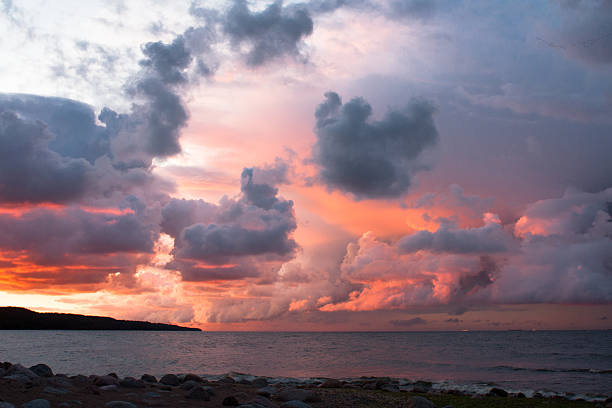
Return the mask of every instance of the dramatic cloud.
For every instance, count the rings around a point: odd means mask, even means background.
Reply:
[[[315,113],[317,141],[313,150],[313,157],[320,170],[320,176],[328,187],[351,193],[358,199],[369,198],[396,198],[404,194],[410,186],[413,174],[424,167],[418,160],[423,150],[434,145],[437,139],[437,132],[433,118],[434,109],[430,103],[423,101],[414,101],[402,111],[389,111],[381,121],[371,121],[372,108],[363,98],[356,98],[343,105],[338,94],[328,91],[325,101],[319,105]]]
[[[404,309],[417,305],[457,305],[479,303],[492,304],[557,302],[587,303],[600,302],[604,303],[612,301],[612,218],[607,210],[612,197],[612,188],[598,193],[567,192],[562,198],[539,201],[527,207],[523,216],[512,226],[503,229],[496,217],[486,214],[484,226],[463,230],[443,224],[436,232],[420,231],[404,237],[394,244],[379,241],[369,233],[362,236],[357,242],[349,245],[341,269],[346,280],[364,285],[362,289],[351,293],[351,299],[341,304],[328,304],[321,310],[359,310]]]
[[[298,246],[290,236],[297,226],[293,210],[293,202],[277,197],[278,189],[272,185],[265,183],[258,183],[253,174],[261,172],[263,176],[275,173],[272,169],[257,170],[250,168],[243,170],[241,195],[236,199],[224,197],[217,206],[201,200],[184,200],[172,199],[162,210],[162,231],[175,238],[174,259],[169,266],[181,270],[185,280],[206,280],[235,279],[259,275],[263,273],[262,268],[267,264],[280,266],[279,262],[291,259]]]
[[[246,60],[247,64],[254,67],[262,65],[272,60],[287,56],[297,58],[301,57],[300,46],[303,39],[311,34],[313,30],[313,22],[306,8],[301,5],[283,6],[282,1],[276,1],[260,12],[250,12],[246,0],[235,0],[232,6],[224,17],[223,29],[230,39],[231,43],[238,48],[244,44],[248,47],[246,54]]]

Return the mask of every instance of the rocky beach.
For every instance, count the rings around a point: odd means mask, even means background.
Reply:
[[[493,385],[470,391],[442,387],[431,382],[379,377],[366,377],[347,379],[313,378],[303,379],[259,377],[238,373],[230,373],[222,375],[199,375],[191,373],[166,374],[158,378],[150,374],[143,374],[140,378],[121,377],[114,373],[67,375],[53,372],[52,368],[44,364],[38,364],[28,368],[21,365],[5,362],[0,364],[0,408],[22,408],[89,407],[122,408],[149,407],[212,407],[233,406],[247,408],[370,407],[442,408],[481,407],[612,407],[612,399],[609,394],[586,398],[569,393],[565,394],[546,395],[539,393],[509,392]]]

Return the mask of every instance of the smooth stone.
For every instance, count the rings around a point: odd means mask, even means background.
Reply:
[[[45,393],[56,395],[63,395],[68,393],[69,391],[65,389],[51,386],[46,386],[43,390],[44,394]]]
[[[146,386],[143,381],[135,379],[136,378],[130,377],[126,377],[118,382],[121,387],[130,388],[145,388]]]
[[[201,384],[197,382],[192,380],[187,380],[189,381],[186,381],[182,384],[181,384],[179,388],[185,390],[190,390],[195,387],[200,385]]]
[[[320,402],[320,397],[311,390],[299,389],[287,389],[278,393],[278,398],[282,401],[292,401],[297,400],[305,402]]]
[[[53,377],[53,373],[50,367],[44,364],[38,364],[29,368],[32,372],[36,373],[38,376],[43,377]]]
[[[255,404],[261,407],[266,408],[276,408],[277,406],[271,401],[269,399],[262,396],[257,396],[247,403],[251,404]]]
[[[311,408],[311,406],[299,400],[294,400],[283,403],[280,407],[281,408]]]
[[[118,375],[116,373],[112,372],[106,375],[109,376],[113,377],[117,379],[119,379]]]
[[[210,386],[202,386],[203,389],[208,392],[210,396],[215,396],[216,394],[215,389]]]
[[[7,370],[5,375],[6,377],[17,376],[24,376],[30,379],[30,380],[38,378],[41,378],[36,373],[29,369],[19,364],[14,364]]]
[[[110,401],[105,404],[105,407],[110,408],[137,408],[137,406],[132,403],[124,401]]]
[[[42,399],[36,399],[23,404],[23,408],[50,408],[50,403],[48,400]]]
[[[99,389],[103,391],[107,391],[114,392],[119,390],[119,388],[117,385],[111,384],[113,385],[107,385],[99,387]]]
[[[417,396],[415,396],[410,399],[408,403],[407,408],[436,408],[436,405],[431,401],[423,397]]]
[[[488,393],[487,395],[490,396],[506,397],[508,396],[508,392],[502,389],[498,388],[492,388]]]
[[[148,383],[157,383],[157,380],[155,376],[148,374],[144,374],[141,376],[141,380]]]
[[[160,383],[167,385],[173,386],[177,386],[181,384],[180,383],[179,379],[176,375],[172,374],[166,374],[160,379]]]
[[[252,385],[256,387],[262,388],[267,386],[268,384],[268,382],[266,378],[261,377],[257,377],[252,381]]]
[[[225,398],[224,398],[222,402],[222,405],[225,406],[236,406],[240,405],[240,404],[237,398],[233,396],[229,396]]]
[[[147,392],[143,394],[144,399],[145,398],[160,398],[161,396],[161,394],[154,392]]]
[[[207,390],[200,386],[196,386],[190,390],[186,397],[187,399],[191,399],[205,401],[209,401],[210,399],[210,395]]]
[[[185,374],[181,381],[184,383],[184,382],[191,381],[199,382],[199,383],[203,382],[202,378],[196,374],[188,373],[189,374]]]
[[[276,387],[268,385],[257,390],[256,392],[257,394],[265,397],[269,397],[272,395],[276,394],[278,391],[278,389]]]
[[[1,403],[0,401],[0,408],[16,408],[13,404],[6,402],[2,401]]]
[[[104,376],[96,377],[95,377],[94,381],[94,385],[102,387],[102,386],[117,385],[119,384],[119,380],[113,376],[109,375]]]
[[[335,379],[327,379],[317,387],[322,388],[342,388],[343,386],[343,382],[339,380]]]

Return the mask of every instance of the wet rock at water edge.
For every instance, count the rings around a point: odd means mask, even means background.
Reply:
[[[319,385],[319,388],[342,388],[344,384],[344,382],[336,379],[328,379]]]
[[[189,373],[187,374],[185,374],[181,380],[181,382],[194,381],[200,383],[204,382],[204,380],[199,376],[195,374]]]
[[[504,390],[499,388],[493,388],[488,392],[487,396],[488,396],[507,397],[509,393]]]
[[[436,408],[436,405],[431,401],[423,397],[417,396],[411,398],[408,403],[407,408]]]
[[[252,381],[252,385],[256,387],[262,388],[267,386],[268,385],[268,381],[266,378],[262,377],[257,377]]]
[[[144,374],[141,376],[141,380],[148,383],[157,383],[157,380],[155,376],[148,374]]]
[[[39,376],[48,378],[53,376],[54,375],[50,367],[44,364],[38,364],[29,368],[30,370]]]
[[[37,399],[25,403],[23,404],[23,408],[50,408],[50,403],[48,400],[44,399]]]
[[[104,375],[106,376],[95,377],[93,381],[94,385],[101,387],[106,386],[113,385],[117,385],[119,384],[119,380],[115,377],[110,375]]]
[[[159,382],[163,384],[172,386],[176,386],[180,385],[180,383],[179,379],[176,375],[172,374],[166,374],[161,378]]]
[[[126,377],[118,382],[121,387],[130,388],[145,388],[146,386],[144,382],[140,380],[138,380],[132,377]]]
[[[195,386],[197,387],[192,388],[186,396],[187,399],[199,400],[204,401],[209,401],[211,396],[207,390],[200,386]]]

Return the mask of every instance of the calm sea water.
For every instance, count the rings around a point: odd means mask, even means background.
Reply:
[[[99,331],[0,331],[0,361],[18,362],[27,366],[42,362],[51,366],[55,372],[70,374],[103,374],[114,371],[121,375],[139,376],[144,373],[161,374],[169,372],[192,372],[200,374],[219,374],[233,371],[273,377],[334,377],[387,376],[468,384],[494,383],[510,390],[542,390],[588,394],[612,395],[612,331],[461,332],[351,333],[136,332]]]

